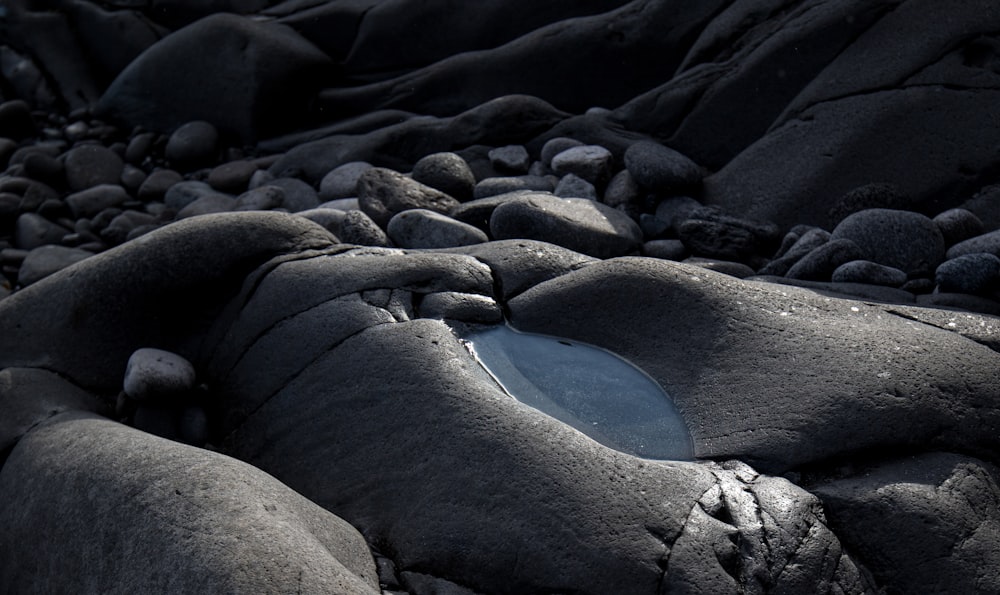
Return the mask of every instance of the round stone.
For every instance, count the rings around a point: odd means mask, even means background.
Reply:
[[[974,253],[962,255],[944,262],[935,270],[935,281],[939,292],[953,292],[974,294],[994,289],[1000,279],[1000,258],[993,254],[987,253]]]
[[[489,150],[488,155],[489,159],[493,167],[499,172],[514,174],[526,174],[531,164],[531,160],[527,150],[521,145],[509,145]]]
[[[320,182],[318,194],[319,200],[324,202],[337,199],[357,197],[356,187],[359,177],[366,171],[373,167],[370,163],[359,161],[346,163],[336,167],[324,176]]]
[[[853,260],[845,263],[837,267],[833,272],[831,278],[832,282],[863,283],[892,287],[900,287],[907,281],[906,273],[898,269],[865,260]]]
[[[72,191],[78,191],[102,184],[119,184],[124,164],[122,158],[109,148],[95,144],[84,144],[75,147],[66,152],[64,159],[65,176],[67,184]]]
[[[613,163],[613,154],[607,149],[597,145],[584,145],[566,149],[553,157],[551,165],[554,172],[560,176],[572,173],[595,185],[603,184],[610,176]]]
[[[915,212],[890,209],[867,209],[850,215],[838,224],[832,233],[832,240],[845,239],[853,241],[861,250],[861,259],[868,260],[904,271],[910,277],[930,276],[945,257],[945,241],[939,228],[930,218]]]
[[[624,155],[625,167],[640,186],[652,191],[665,194],[676,194],[695,188],[700,184],[702,177],[701,168],[689,158],[675,150],[653,141],[639,141],[629,146]]]
[[[439,190],[460,201],[465,201],[473,198],[473,191],[476,185],[476,179],[470,166],[462,157],[455,153],[449,152],[441,152],[428,155],[417,161],[411,173],[411,177],[418,182]]]
[[[567,137],[557,137],[549,140],[544,144],[540,152],[541,162],[547,167],[551,167],[552,161],[555,156],[569,148],[583,146],[583,142]]]
[[[472,225],[458,221],[445,215],[424,209],[413,209],[397,213],[387,224],[387,234],[394,244],[402,248],[424,249],[447,248],[483,243],[490,240],[485,233]]]
[[[214,125],[205,121],[192,121],[178,127],[169,137],[165,149],[165,156],[170,162],[192,167],[202,166],[214,162],[218,150],[219,136],[218,132]]]
[[[179,396],[195,388],[196,373],[192,364],[182,356],[168,351],[154,348],[140,348],[131,355],[127,364],[124,379],[124,391],[130,397],[137,400],[149,400]]]

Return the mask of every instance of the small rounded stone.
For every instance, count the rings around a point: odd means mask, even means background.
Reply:
[[[196,382],[196,373],[192,364],[181,356],[171,352],[154,348],[140,348],[131,355],[128,361],[124,378],[124,390],[129,397],[138,400],[149,400],[180,395],[193,389]]]

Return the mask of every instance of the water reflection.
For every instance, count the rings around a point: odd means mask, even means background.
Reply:
[[[470,351],[506,392],[518,400],[547,414],[581,431],[600,443],[623,452],[646,458],[680,460],[693,459],[693,444],[689,431],[671,399],[658,383],[641,370],[615,354],[587,344],[546,335],[519,332],[505,325],[455,327],[456,332]]]

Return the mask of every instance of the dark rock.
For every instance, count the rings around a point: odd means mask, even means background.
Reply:
[[[697,257],[690,257],[683,260],[684,263],[690,265],[735,277],[741,279],[747,278],[755,275],[755,271],[744,263]]]
[[[931,308],[944,308],[962,310],[987,314],[995,317],[1000,315],[1000,303],[995,299],[965,293],[936,292],[917,295],[916,300],[918,305]]]
[[[212,169],[206,180],[209,185],[221,192],[232,194],[237,194],[247,190],[250,178],[259,168],[253,161],[243,160],[237,160],[222,164]]]
[[[124,163],[119,155],[104,146],[93,144],[85,144],[75,147],[66,153],[64,162],[66,181],[71,191],[79,191],[100,185],[119,184]]]
[[[29,177],[42,182],[50,186],[56,187],[65,185],[65,173],[63,163],[53,157],[40,152],[35,152],[25,157],[23,163],[25,174]]]
[[[343,210],[321,207],[298,212],[295,214],[306,218],[322,226],[336,236],[340,234],[342,225],[347,213]]]
[[[965,209],[955,208],[941,213],[934,217],[933,221],[938,226],[948,248],[963,241],[982,234],[986,232],[985,227],[980,219],[973,213]]]
[[[164,196],[163,201],[168,208],[178,211],[182,209],[196,200],[208,196],[213,196],[221,194],[204,182],[196,180],[184,180],[169,187]]]
[[[48,244],[58,244],[64,236],[70,232],[67,228],[52,222],[39,215],[32,213],[23,213],[16,220],[14,235],[14,243],[19,249],[30,250]]]
[[[510,175],[527,174],[531,161],[527,150],[521,145],[508,145],[489,150],[488,156],[493,167],[499,172]]]
[[[343,243],[354,244],[365,246],[389,246],[389,239],[385,232],[366,214],[360,210],[349,210],[346,214],[341,224],[338,236]]]
[[[492,297],[469,293],[451,292],[436,292],[425,295],[419,305],[419,317],[442,320],[447,319],[453,319],[471,323],[495,324],[503,322],[503,314],[501,308]]]
[[[92,217],[105,209],[118,206],[130,199],[124,188],[116,184],[103,184],[88,188],[65,197],[65,202],[72,212],[75,218]]]
[[[158,131],[173,131],[186,122],[200,119],[209,121],[221,131],[238,135],[245,141],[251,141],[302,122],[304,114],[309,114],[308,101],[327,79],[332,64],[327,56],[289,29],[272,23],[263,23],[235,15],[219,13],[209,16],[173,33],[151,47],[126,67],[105,92],[99,103],[99,112]],[[204,52],[205,44],[215,49],[210,53]]]
[[[946,256],[949,260],[963,255],[978,253],[989,253],[1000,257],[1000,229],[998,229],[966,240],[954,245],[947,250]]]
[[[585,144],[573,138],[563,137],[554,137],[545,142],[540,151],[540,158],[542,163],[547,167],[551,169],[552,159],[560,153],[570,148],[582,146]]]
[[[150,214],[132,210],[126,210],[112,220],[105,228],[100,231],[100,238],[109,245],[115,246],[127,241],[130,235],[135,228],[142,226],[155,224],[156,218]]]
[[[195,120],[183,124],[175,129],[168,138],[164,154],[168,161],[173,165],[193,169],[213,164],[217,160],[218,154],[219,134],[216,128],[212,123],[201,120]]]
[[[682,241],[677,239],[662,239],[648,241],[643,244],[642,249],[643,255],[655,258],[659,258],[668,260],[681,261],[689,256],[689,251]]]
[[[460,201],[467,201],[473,197],[473,191],[476,185],[476,179],[467,162],[457,154],[449,152],[442,152],[428,155],[415,162],[411,175],[413,179],[423,184],[439,190]]]
[[[373,166],[366,162],[349,162],[336,167],[324,176],[319,184],[318,197],[323,202],[343,198],[353,198],[357,196],[357,180],[366,171]]]
[[[424,209],[410,209],[394,215],[387,225],[387,234],[395,245],[404,248],[426,249],[431,248],[446,248],[486,242],[489,238],[484,232],[473,226],[456,220],[442,214]]]
[[[792,279],[823,281],[831,280],[833,272],[842,265],[853,261],[864,260],[867,255],[853,240],[835,237],[815,248],[800,258],[786,271],[785,276]]]
[[[598,258],[607,258],[627,254],[638,249],[642,241],[642,232],[636,223],[623,213],[600,203],[584,199],[564,199],[544,194],[526,194],[505,202],[496,207],[490,219],[491,236],[497,239],[531,239],[549,242]]]
[[[603,147],[595,145],[584,145],[567,149],[557,154],[552,158],[551,167],[555,173],[561,176],[572,173],[593,184],[603,186],[611,176],[614,159],[610,151]]]
[[[732,226],[719,222],[692,218],[685,221],[678,226],[677,231],[679,238],[692,253],[699,256],[719,258],[741,262],[748,262],[756,256],[756,241],[751,231],[741,227]]]
[[[219,193],[210,193],[199,197],[186,205],[177,212],[176,217],[178,220],[196,216],[205,215],[215,213],[222,213],[234,210],[236,205],[236,200],[231,196]]]
[[[902,270],[910,277],[929,276],[945,257],[945,242],[938,227],[927,217],[914,212],[885,209],[868,209],[853,214],[844,219],[832,232],[832,240],[847,239],[853,241],[861,250],[860,258]]]
[[[484,231],[489,233],[489,222],[496,207],[519,196],[532,194],[532,191],[519,190],[512,192],[507,192],[462,203],[450,211],[450,216],[455,219],[472,225]]]
[[[25,100],[15,99],[0,103],[0,136],[18,141],[35,136],[37,132],[30,105]]]
[[[155,145],[161,136],[157,133],[153,132],[141,132],[131,137],[125,151],[124,158],[126,162],[136,165],[141,165],[145,160],[151,156]]]
[[[363,173],[359,179],[357,187],[360,209],[381,227],[386,226],[393,215],[408,209],[421,208],[445,214],[458,205],[458,201],[444,193],[390,170],[382,168],[373,168]]]
[[[697,190],[700,185],[703,175],[700,167],[684,155],[675,150],[652,141],[641,141],[631,145],[624,154],[625,167],[640,186],[648,190],[669,196]]]
[[[684,221],[694,218],[694,214],[702,208],[701,203],[691,197],[673,197],[665,199],[658,204],[655,213],[655,217],[666,225],[672,232],[676,234],[680,226]]]
[[[71,573],[74,590],[109,591],[125,583],[142,591],[162,589],[256,592],[269,589],[379,593],[374,563],[362,537],[351,526],[302,497],[258,469],[219,454],[158,438],[93,414],[62,413],[21,438],[4,467],[0,493],[7,504],[0,513],[5,529],[0,535],[0,544],[10,557],[0,569],[0,583],[6,591],[61,590],[63,572]],[[89,493],[95,497],[93,503],[78,496]]]
[[[554,191],[555,195],[562,198],[581,198],[593,200],[598,200],[598,194],[596,189],[593,184],[574,174],[570,173],[565,175],[561,178]]]
[[[141,401],[154,400],[168,400],[182,398],[195,388],[197,376],[194,366],[186,358],[168,351],[152,348],[140,348],[131,354],[126,365],[123,383],[123,389],[130,398]]]
[[[159,201],[163,200],[169,189],[175,184],[182,181],[183,177],[178,172],[168,169],[159,169],[152,172],[146,179],[140,187],[136,197],[143,201]]]
[[[267,185],[281,188],[284,194],[281,206],[291,212],[296,212],[316,208],[320,203],[318,195],[314,188],[302,180],[295,178],[276,178],[266,183]]]
[[[20,267],[18,275],[18,283],[23,287],[27,287],[52,274],[92,256],[92,252],[75,248],[71,248],[58,245],[44,245],[33,249],[28,253]]]
[[[959,207],[970,211],[980,219],[984,227],[984,231],[996,230],[1000,228],[1000,184],[993,184],[982,188],[971,198],[962,203]]]
[[[520,191],[552,192],[555,188],[555,184],[547,177],[526,175],[524,176],[514,176],[492,177],[481,180],[474,186],[473,198],[477,200]]]
[[[1000,280],[1000,258],[990,253],[969,253],[945,261],[936,269],[934,277],[938,291],[977,294],[996,288]]]
[[[893,287],[901,287],[907,280],[907,274],[901,270],[865,260],[857,260],[844,263],[836,268],[832,273],[831,278],[832,282],[855,283],[863,283]]]
[[[820,228],[808,227],[802,230],[801,234],[790,232],[785,239],[791,241],[787,248],[784,243],[779,251],[777,257],[759,270],[760,275],[785,275],[792,266],[805,256],[830,240],[831,234]]]
[[[131,196],[136,196],[138,192],[147,178],[147,174],[141,169],[130,164],[125,164],[121,177],[121,183]]]
[[[848,216],[861,211],[871,209],[888,209],[905,210],[908,200],[898,189],[895,185],[883,183],[871,183],[852,189],[838,199],[828,213],[827,220],[829,228],[833,228]]]
[[[622,170],[613,176],[607,187],[601,200],[607,205],[624,211],[630,214],[638,214],[642,197],[642,193],[638,185],[627,170]]]

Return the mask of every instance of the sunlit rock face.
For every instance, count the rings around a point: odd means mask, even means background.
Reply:
[[[651,377],[625,360],[608,351],[580,342],[532,333],[522,333],[503,325],[466,327],[457,331],[469,350],[505,391],[516,399],[573,427],[604,445],[636,456],[655,459],[690,460],[694,454],[689,431],[669,396]]]

